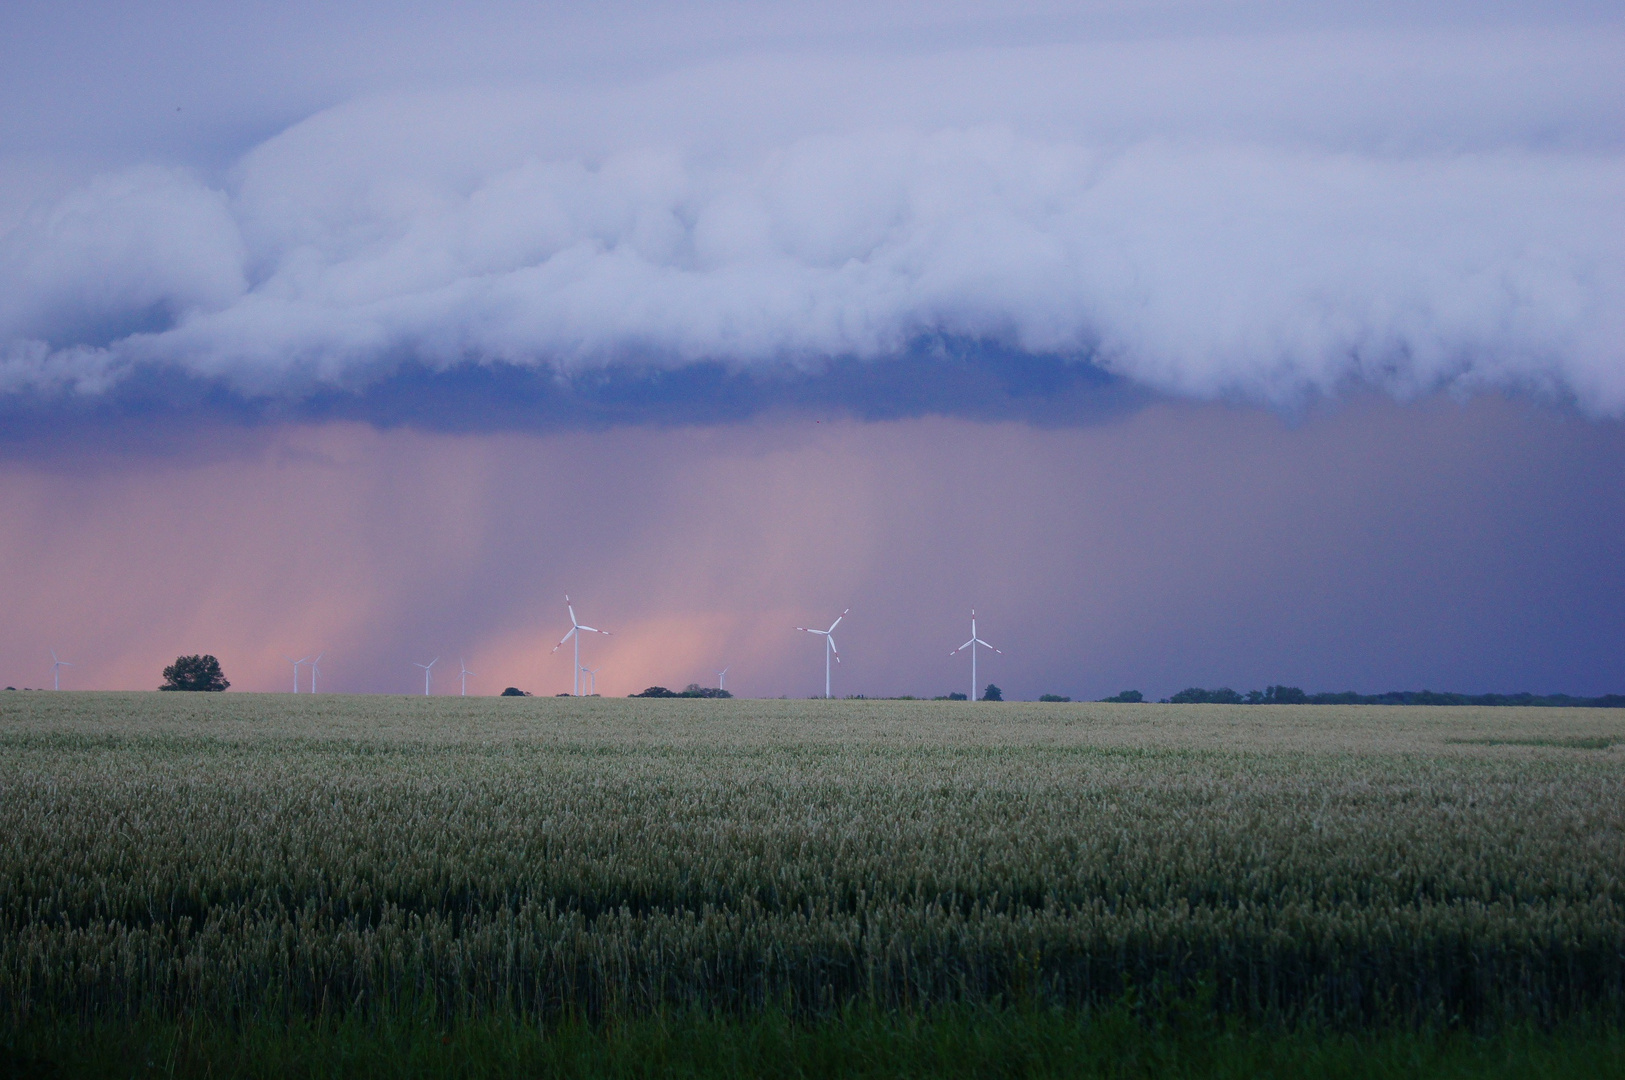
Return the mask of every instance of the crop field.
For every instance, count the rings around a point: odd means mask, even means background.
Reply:
[[[637,1019],[679,1009],[733,1017],[1024,1005],[1101,1009],[1130,995],[1195,996],[1227,1015],[1350,1024],[1423,1021],[1478,1027],[1625,1013],[1625,713],[1610,710],[453,698],[260,695],[6,693],[0,696],[0,1022],[148,1017],[365,1018],[416,1010],[453,1022],[495,1016]]]

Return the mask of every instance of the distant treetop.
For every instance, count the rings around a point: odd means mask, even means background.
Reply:
[[[178,656],[175,663],[163,669],[162,676],[165,681],[158,689],[164,691],[224,692],[231,684],[225,679],[219,660],[212,655]]]

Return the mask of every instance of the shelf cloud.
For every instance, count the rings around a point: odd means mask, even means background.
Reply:
[[[215,164],[179,152],[111,163],[4,208],[0,253],[0,395],[49,400],[92,397],[156,371],[214,384],[241,398],[289,400],[363,390],[406,369],[524,368],[567,382],[613,370],[668,371],[702,364],[745,375],[919,358],[941,341],[1096,369],[1154,393],[1290,404],[1357,385],[1409,397],[1446,389],[1535,391],[1601,416],[1625,413],[1625,37],[1613,26],[1457,29],[1359,28],[911,49],[861,44],[796,51],[759,48],[593,81],[383,88],[319,110]]]

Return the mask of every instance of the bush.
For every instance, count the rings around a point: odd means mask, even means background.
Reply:
[[[1125,690],[1114,696],[1102,699],[1105,703],[1139,703],[1144,701],[1143,695],[1140,691],[1134,690]]]
[[[628,696],[630,697],[649,698],[672,698],[680,695],[662,686],[652,686],[640,693],[635,693]]]
[[[1043,694],[1037,699],[1041,702],[1071,702],[1070,696],[1063,696],[1052,694]]]
[[[941,701],[945,700],[950,701],[964,701],[968,700],[968,694],[954,692],[946,695],[933,698],[933,700]]]
[[[995,684],[989,683],[979,700],[990,702],[1003,702],[1002,691]]]
[[[163,669],[162,676],[166,682],[157,689],[165,691],[224,692],[230,684],[223,674],[220,663],[213,655],[178,656],[175,663]]]
[[[534,696],[529,692],[523,691],[515,687],[510,686],[504,689],[499,696],[510,697]]]

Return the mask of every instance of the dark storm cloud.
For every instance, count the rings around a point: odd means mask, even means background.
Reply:
[[[679,427],[798,416],[876,421],[953,415],[983,421],[1020,421],[1041,426],[1100,423],[1144,406],[1153,397],[1089,363],[991,350],[979,343],[919,341],[903,354],[880,362],[833,361],[811,371],[789,368],[741,370],[716,363],[697,363],[666,369],[615,367],[565,378],[537,368],[509,365],[466,365],[440,371],[409,364],[356,388],[323,388],[298,398],[246,398],[222,383],[163,369],[148,370],[118,381],[104,392],[54,401],[48,409],[28,397],[0,398],[0,457],[60,458],[105,453],[157,455],[209,453],[212,443],[192,437],[191,430],[257,429],[288,423],[360,421],[383,428],[405,425],[433,432],[546,432],[599,429],[626,424]]]
[[[420,10],[386,22],[365,7],[298,31],[251,7],[234,24],[285,48],[236,39],[220,14],[167,24],[180,41],[218,49],[187,75],[177,43],[120,16],[136,48],[59,104],[18,96],[4,121],[24,148],[0,165],[0,395],[51,406],[114,392],[157,404],[174,386],[313,416],[397,417],[516,406],[637,421],[666,405],[748,415],[781,400],[861,398],[860,416],[989,409],[949,366],[920,369],[933,341],[994,371],[1024,358],[1067,394],[1105,372],[1122,384],[1173,394],[1292,403],[1361,383],[1407,397],[1443,388],[1532,390],[1604,415],[1624,410],[1625,191],[1625,32],[1580,7],[1532,19],[1443,6],[1302,13],[1251,5],[987,9],[838,8],[822,24],[802,10],[729,6],[688,21],[664,6],[564,8],[537,23],[500,4],[451,19]],[[186,133],[145,119],[116,135],[91,105],[157,101],[156,69],[218,118]],[[107,35],[24,9],[68,50],[108,51]],[[274,134],[229,135],[228,114]],[[60,118],[55,134],[28,119],[37,111]],[[483,406],[456,402],[487,386]]]

